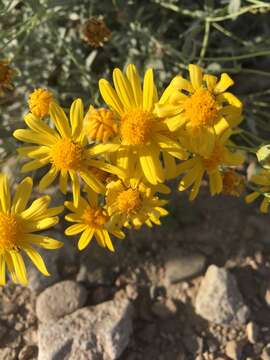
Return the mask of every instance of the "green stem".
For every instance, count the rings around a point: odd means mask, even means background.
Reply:
[[[247,152],[256,154],[258,148],[249,147],[241,146],[232,144],[228,144],[230,145],[227,145],[227,147],[235,149],[242,150]]]
[[[216,62],[221,61],[225,61],[240,60],[252,58],[257,57],[266,56],[270,55],[270,50],[266,50],[264,51],[260,51],[250,54],[245,54],[233,56],[219,57],[205,57],[205,60],[208,61],[214,61]]]
[[[200,65],[202,62],[205,56],[208,45],[210,32],[210,22],[206,20],[205,21],[205,28],[203,42],[202,41],[202,46],[198,63]]]

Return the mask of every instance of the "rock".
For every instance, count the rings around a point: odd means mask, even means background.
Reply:
[[[159,301],[155,302],[152,306],[152,310],[153,314],[162,319],[165,319],[175,315],[176,311],[177,313],[177,308],[175,304],[172,300],[168,299],[165,300],[167,301]]]
[[[225,352],[228,357],[233,360],[240,360],[241,358],[243,347],[243,346],[241,343],[234,340],[227,342],[225,349]]]
[[[235,279],[233,275],[223,268],[219,268],[214,265],[210,265],[202,281],[196,298],[195,305],[196,313],[205,319],[212,322],[225,325],[232,324],[245,324],[249,315],[249,308],[244,304],[242,296],[239,290]]]
[[[266,304],[270,307],[270,290],[268,287],[265,294],[265,300]]]
[[[0,303],[0,315],[8,315],[16,313],[17,309],[18,311],[18,306],[17,304],[6,300],[2,300]]]
[[[264,360],[270,360],[270,344],[267,344],[263,350],[263,351],[261,355],[261,359]]]
[[[130,300],[135,300],[138,296],[138,289],[136,285],[134,284],[127,284],[126,288],[126,292],[127,296]]]
[[[103,265],[93,263],[90,261],[83,262],[85,261],[83,261],[80,266],[79,271],[77,275],[76,280],[80,282],[83,282],[92,286],[111,286],[113,282],[112,275],[112,274],[107,268],[102,266]]]
[[[38,319],[43,322],[48,322],[57,320],[62,317],[75,311],[82,307],[86,303],[87,297],[87,292],[85,288],[81,285],[75,282],[70,280],[66,280],[58,283],[50,287],[45,290],[38,296],[36,306],[36,311]]]
[[[203,339],[195,334],[187,334],[189,335],[185,335],[183,339],[183,343],[187,351],[192,355],[193,355],[193,358],[195,358],[195,355],[201,355],[203,350]]]
[[[132,329],[132,318],[131,320],[132,307],[131,303],[126,299],[115,299],[95,306],[87,307],[81,309],[55,322],[52,327],[49,323],[42,323],[39,328],[39,360],[61,360],[65,359],[74,360],[109,360],[118,359],[128,344]]]
[[[62,248],[54,250],[48,250],[40,249],[39,251],[43,258],[50,274],[50,276],[44,276],[37,268],[30,264],[28,274],[29,282],[28,287],[34,292],[38,294],[39,293],[48,287],[56,283],[60,280],[63,270],[68,267],[73,266],[76,262],[77,256],[76,258],[77,250],[73,245],[70,239],[67,239],[62,233],[55,230],[46,231],[45,235],[56,239],[63,242],[65,244]]]
[[[110,300],[111,296],[111,290],[107,287],[99,286],[91,292],[91,305],[96,305],[105,301]]]
[[[170,283],[174,283],[197,276],[204,270],[205,266],[206,259],[204,255],[198,253],[190,254],[185,253],[177,249],[167,255],[167,259],[165,261],[165,272],[166,276]]]
[[[251,344],[256,344],[256,343],[258,339],[259,328],[258,327],[254,322],[249,322],[246,327],[246,332],[248,340]]]
[[[0,323],[0,339],[3,338],[4,335],[6,334],[7,330],[6,326],[1,322]]]
[[[51,276],[45,276],[41,273],[40,273],[38,269],[32,265],[29,266],[28,275],[29,282],[28,287],[34,292],[38,293],[57,282],[60,278],[57,265],[58,261],[58,252],[62,249],[56,250],[51,250],[49,255],[47,250],[40,249],[39,251],[45,262],[49,272]]]
[[[11,360],[16,359],[16,352],[15,350],[11,348],[6,347],[4,348],[0,348],[0,359],[3,360]]]
[[[35,354],[37,354],[38,350],[36,346],[30,346],[26,345],[28,346],[24,346],[19,353],[18,360],[28,360],[32,359]]]

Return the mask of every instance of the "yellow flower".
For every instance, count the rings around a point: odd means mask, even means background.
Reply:
[[[106,142],[117,134],[117,125],[116,120],[114,114],[111,110],[105,109],[106,108],[95,109],[91,106],[85,117],[84,122],[84,131],[87,137],[91,140],[105,143]]]
[[[51,93],[47,90],[42,88],[38,88],[30,94],[28,102],[30,111],[31,111],[33,115],[39,118],[43,118],[45,116],[49,114],[49,109],[50,105],[54,99],[52,93]]]
[[[179,190],[183,191],[192,186],[190,196],[190,200],[194,200],[198,194],[199,190],[204,174],[207,173],[209,180],[210,192],[212,196],[221,193],[223,189],[222,172],[223,168],[234,166],[240,166],[245,160],[244,154],[240,150],[232,152],[226,145],[232,132],[231,129],[227,129],[216,137],[214,147],[207,157],[204,157],[198,154],[194,154],[189,160],[183,162],[177,166],[177,170],[178,174],[185,173],[179,185]]]
[[[175,131],[184,127],[188,133],[193,143],[194,148],[199,141],[200,146],[197,146],[197,154],[200,150],[202,154],[211,150],[214,145],[216,129],[219,125],[224,126],[224,124],[234,127],[238,125],[242,119],[242,104],[232,93],[225,91],[233,84],[233,80],[225,73],[221,74],[219,82],[216,76],[205,74],[199,66],[191,64],[189,66],[190,82],[179,75],[173,79],[157,105],[156,110],[159,116],[164,116],[168,118],[167,123],[171,131]]]
[[[236,171],[230,169],[225,171],[222,176],[223,188],[223,193],[226,195],[234,196],[239,197],[244,190],[244,177],[236,172]]]
[[[270,200],[270,171],[267,169],[260,169],[260,171],[256,174],[252,176],[250,182],[258,186],[258,190],[251,193],[245,197],[246,204],[247,203],[251,203],[257,199],[260,195],[264,196],[260,206],[260,211],[263,213],[267,213],[268,211]]]
[[[12,201],[7,178],[4,174],[0,174],[0,285],[5,285],[6,281],[6,265],[10,274],[12,281],[16,283],[27,284],[27,275],[22,253],[23,251],[27,255],[43,275],[50,276],[40,254],[37,252],[36,247],[48,249],[56,249],[64,245],[60,242],[47,236],[32,234],[38,231],[47,229],[58,223],[58,219],[57,215],[63,210],[63,207],[48,208],[50,201],[50,196],[44,196],[32,202],[31,206],[26,208],[28,202],[32,191],[32,179],[29,177],[25,178],[17,187]]]
[[[103,19],[100,19],[96,17],[91,17],[91,18],[87,20],[83,26],[82,31],[82,35],[84,40],[90,44],[93,47],[97,48],[102,47],[105,41],[108,41],[111,36],[111,32],[107,26]]]
[[[148,187],[137,178],[126,181],[117,180],[109,182],[107,186],[105,201],[109,216],[111,217],[111,223],[121,226],[139,228],[144,224],[146,224],[152,228],[152,222],[155,224],[160,225],[160,217],[169,214],[163,207],[167,202],[164,200],[160,200],[155,194],[155,187]]]
[[[19,154],[34,159],[26,164],[22,167],[22,172],[26,172],[38,169],[48,164],[52,164],[50,170],[44,175],[39,184],[39,190],[42,191],[46,188],[60,175],[59,180],[60,189],[65,194],[67,190],[68,175],[72,182],[72,187],[75,205],[78,203],[80,192],[80,185],[79,178],[81,177],[89,187],[99,194],[105,192],[105,185],[91,172],[91,168],[97,168],[123,177],[123,172],[118,168],[103,161],[94,159],[89,152],[86,139],[82,131],[84,113],[82,101],[79,98],[72,103],[70,111],[70,121],[61,107],[53,102],[50,106],[50,116],[54,124],[56,129],[52,129],[43,121],[30,113],[26,115],[24,120],[30,129],[19,129],[14,132],[14,137],[24,142],[37,144],[33,146],[22,147],[18,150]]]
[[[13,87],[11,83],[12,76],[15,74],[15,70],[9,66],[9,61],[7,60],[2,59],[1,61],[0,59],[0,95],[2,95],[6,89],[12,89]]]
[[[65,202],[65,206],[73,213],[66,215],[65,219],[70,222],[74,222],[77,224],[72,225],[65,230],[65,233],[68,237],[82,233],[78,242],[79,251],[85,249],[94,236],[100,246],[107,248],[111,251],[115,251],[109,235],[111,234],[121,239],[125,237],[124,233],[118,228],[109,226],[109,217],[105,208],[98,205],[98,196],[89,191],[87,195],[87,200],[81,197],[80,196],[78,206],[71,202]]]
[[[154,105],[158,101],[157,92],[154,82],[153,73],[153,69],[148,69],[145,75],[142,89],[141,81],[136,68],[134,65],[128,65],[125,75],[119,69],[115,69],[113,73],[113,79],[115,90],[106,79],[102,79],[98,82],[101,94],[104,100],[117,117],[118,123],[118,135],[108,143],[96,145],[92,150],[92,154],[101,154],[115,152],[116,162],[118,165],[126,170],[126,176],[131,178],[135,168],[139,168],[146,178],[152,184],[156,184],[164,181],[165,177],[160,158],[161,152],[167,152],[176,157],[181,159],[185,158],[186,154],[177,142],[172,138],[167,126],[163,119],[157,117],[154,111]]]

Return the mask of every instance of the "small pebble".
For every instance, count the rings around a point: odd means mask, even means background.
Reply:
[[[251,344],[256,344],[257,340],[258,340],[258,336],[259,330],[257,325],[253,322],[249,322],[246,327],[246,332],[248,340]]]
[[[263,351],[261,355],[261,359],[264,360],[270,360],[270,344],[267,344],[263,350]]]
[[[225,352],[228,357],[233,360],[239,360],[241,359],[242,351],[243,347],[241,343],[237,342],[234,340],[230,341],[226,344]]]

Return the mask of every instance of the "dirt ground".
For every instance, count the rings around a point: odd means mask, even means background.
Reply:
[[[133,323],[133,335],[127,348],[121,356],[120,360],[195,360],[229,359],[228,342],[236,349],[234,359],[270,359],[265,348],[270,341],[270,224],[268,215],[259,214],[256,206],[247,206],[242,199],[222,196],[210,198],[206,189],[202,189],[202,193],[195,202],[189,203],[186,195],[176,194],[170,206],[171,216],[163,220],[164,226],[141,232],[135,232],[119,243],[115,254],[108,254],[96,246],[91,247],[67,267],[61,269],[63,278],[77,279],[81,263],[86,262],[91,265],[87,281],[82,279],[89,292],[88,304],[94,305],[112,298],[116,292],[121,292],[131,300],[134,306]],[[194,310],[194,303],[204,271],[211,263],[229,269],[235,275],[241,293],[251,312],[250,319],[256,326],[256,342],[248,339],[246,326],[224,326],[212,324],[198,316]],[[15,359],[24,360],[37,358],[37,321],[35,313],[35,305],[36,295],[28,289],[12,285],[0,289],[0,360]],[[201,254],[206,258],[202,274],[174,283],[169,282],[165,273],[166,262],[178,252],[188,255]]]

